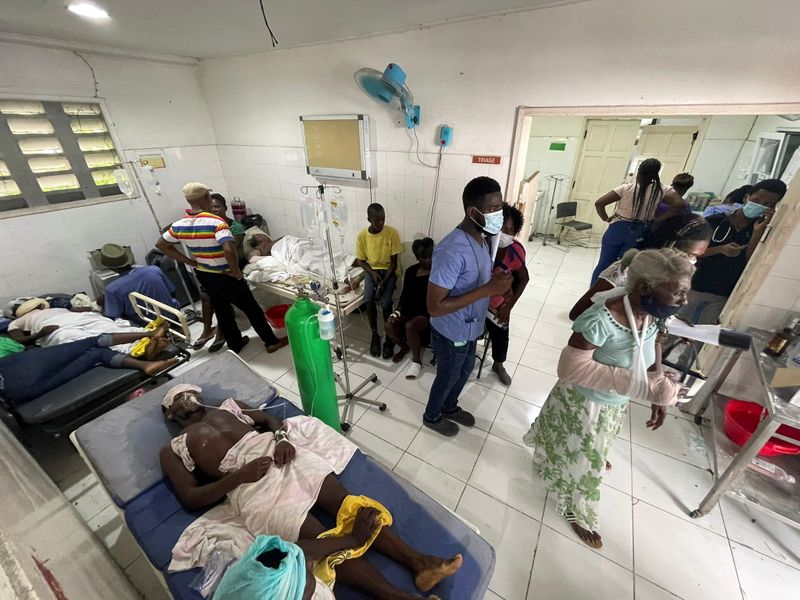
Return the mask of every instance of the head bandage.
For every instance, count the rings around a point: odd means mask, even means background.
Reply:
[[[192,393],[197,394],[201,393],[202,389],[196,385],[182,383],[174,386],[169,390],[167,392],[162,400],[161,405],[166,409],[170,409],[170,408],[180,394],[185,393]]]

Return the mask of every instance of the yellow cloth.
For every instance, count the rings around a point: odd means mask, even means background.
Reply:
[[[358,496],[348,495],[343,502],[337,515],[337,523],[336,527],[320,534],[317,539],[324,539],[330,537],[342,537],[351,533],[356,516],[360,508],[376,508],[380,513],[379,518],[380,524],[366,544],[358,548],[343,550],[330,555],[316,564],[314,568],[314,576],[331,588],[335,581],[335,567],[347,560],[361,557],[370,547],[384,526],[391,526],[393,519],[388,510],[380,503],[365,496]]]
[[[146,337],[137,341],[132,348],[130,352],[130,356],[137,358],[143,356],[151,342],[151,338]],[[145,326],[145,330],[154,330],[156,329],[166,322],[164,318],[159,316]]]
[[[392,256],[402,254],[403,248],[398,231],[393,227],[385,225],[381,232],[377,234],[370,233],[368,227],[362,230],[357,234],[355,253],[356,259],[366,261],[373,270],[385,270],[390,268]],[[398,274],[400,265],[398,259]]]

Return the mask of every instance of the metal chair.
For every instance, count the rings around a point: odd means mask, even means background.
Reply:
[[[583,247],[589,247],[589,241],[591,234],[592,224],[586,222],[578,221],[574,218],[577,214],[577,203],[576,201],[558,203],[556,207],[556,215],[555,224],[560,228],[556,240],[557,244],[561,244],[562,236],[568,243],[568,247],[575,245]],[[564,236],[565,229],[571,229],[577,232],[586,232],[586,236],[576,237]]]

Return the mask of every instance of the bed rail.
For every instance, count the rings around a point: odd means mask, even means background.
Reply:
[[[147,322],[154,320],[161,316],[168,323],[171,335],[177,341],[184,342],[188,345],[191,344],[191,334],[186,316],[181,310],[157,301],[138,292],[130,292],[129,299],[135,312],[139,318]]]

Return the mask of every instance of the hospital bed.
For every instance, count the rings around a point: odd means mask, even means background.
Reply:
[[[306,275],[295,275],[285,280],[277,282],[268,282],[250,281],[250,285],[257,289],[265,291],[289,300],[295,300],[300,290],[308,290],[311,281],[317,281]],[[344,293],[338,294],[341,307],[341,317],[347,316],[356,310],[363,303],[364,295],[363,281],[356,290],[351,289]],[[326,305],[335,306],[335,299],[333,290],[327,293],[321,292],[308,296],[312,301],[321,306]]]
[[[136,369],[119,369],[97,366],[83,374],[39,397],[12,409],[0,396],[0,418],[20,438],[25,428],[33,427],[57,437],[71,431],[123,402],[135,390],[144,386],[151,386],[164,378],[169,378],[169,371],[151,377]],[[190,359],[187,347],[191,340],[188,324],[182,312],[134,291],[129,297],[135,310],[146,322],[160,316],[167,320],[174,343],[162,354],[162,358],[175,357],[179,359],[174,368]]]
[[[169,385],[186,381],[201,386],[205,400],[216,406],[229,396],[257,407],[267,402],[267,409],[281,419],[302,414],[294,405],[276,395],[275,389],[232,352],[227,352],[183,372],[170,383],[159,387],[82,426],[70,437],[84,459],[95,472],[117,506],[144,553],[174,598],[181,600],[200,600],[201,596],[189,586],[200,569],[168,574],[171,551],[183,530],[204,511],[187,511],[181,506],[170,485],[163,477],[159,462],[159,451],[179,432],[164,420],[160,402]],[[464,567],[453,577],[432,590],[443,599],[476,600],[484,598],[494,567],[495,557],[493,548],[464,522],[437,502],[359,451],[339,477],[351,493],[367,495],[383,503],[393,513],[395,530],[419,551],[445,556],[463,553]],[[416,592],[411,575],[403,568],[373,551],[365,556],[388,579],[403,589]],[[335,590],[338,599],[361,599],[367,597],[338,584]],[[333,523],[326,515],[316,515],[327,524]]]

